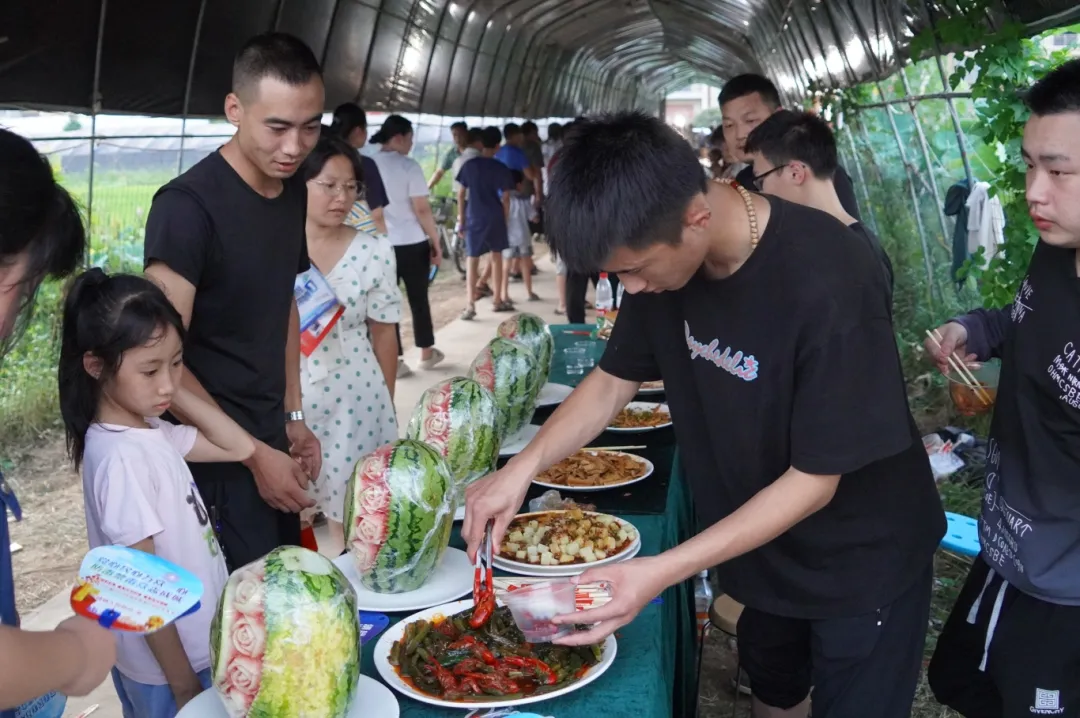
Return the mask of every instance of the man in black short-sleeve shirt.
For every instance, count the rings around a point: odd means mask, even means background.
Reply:
[[[609,581],[616,589],[608,606],[555,621],[600,624],[566,642],[592,642],[629,622],[654,595],[715,565],[724,591],[746,606],[738,627],[740,662],[750,677],[758,712],[770,708],[805,712],[813,685],[813,714],[837,718],[907,718],[921,669],[930,600],[933,555],[946,525],[925,450],[910,412],[890,318],[889,289],[878,257],[868,244],[839,221],[818,210],[706,181],[692,149],[661,121],[633,113],[585,122],[566,146],[550,193],[549,239],[570,270],[617,272],[627,291],[601,364],[550,418],[530,445],[499,472],[469,487],[464,536],[474,549],[491,517],[500,536],[536,473],[573,452],[602,431],[645,381],[663,379],[701,534],[659,556],[639,558],[584,573],[582,581]]]
[[[321,460],[320,446],[303,421],[299,379],[299,319],[293,292],[295,276],[309,268],[305,237],[306,187],[293,174],[318,140],[324,92],[316,59],[302,42],[288,35],[270,33],[252,39],[236,57],[232,92],[226,100],[226,115],[238,127],[234,138],[158,191],[148,215],[144,250],[147,274],[159,280],[189,326],[185,350],[184,386],[214,401],[256,439],[256,453],[244,464],[191,464],[191,470],[218,532],[230,570],[242,566],[279,546],[300,544],[299,511],[311,505],[304,489],[310,477],[317,477]]]

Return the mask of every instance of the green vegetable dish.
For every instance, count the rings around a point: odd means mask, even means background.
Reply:
[[[467,702],[501,701],[552,692],[563,688],[583,678],[603,657],[602,644],[576,647],[528,643],[514,622],[508,608],[500,606],[482,628],[474,629],[469,624],[470,610],[448,617],[436,617],[434,621],[419,620],[409,624],[400,640],[394,642],[388,660],[403,681],[422,693],[445,700]]]

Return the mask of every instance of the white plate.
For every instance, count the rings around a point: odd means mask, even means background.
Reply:
[[[542,388],[536,400],[536,406],[541,407],[561,404],[570,394],[573,390],[573,387],[566,385],[551,382],[547,382]]]
[[[524,450],[527,445],[536,435],[540,431],[540,426],[535,424],[527,424],[518,432],[514,435],[507,438],[500,447],[499,457],[505,457],[513,456]]]
[[[612,517],[621,524],[634,527],[636,535],[632,543],[620,553],[590,563],[576,564],[562,564],[554,566],[542,566],[503,558],[496,552],[493,557],[493,565],[497,568],[519,575],[548,577],[565,577],[579,575],[591,568],[607,565],[624,561],[634,557],[641,549],[640,532],[629,522],[618,517]],[[553,512],[546,511],[518,514],[515,518],[529,517],[538,514]],[[588,514],[598,514],[604,512],[584,512]]]
[[[441,604],[468,594],[472,591],[473,564],[468,558],[465,552],[454,548],[447,548],[439,565],[428,580],[418,589],[406,593],[386,594],[373,592],[362,585],[351,554],[344,554],[334,559],[333,563],[341,569],[356,591],[358,609],[363,611],[392,612],[414,611]]]
[[[642,457],[619,451],[605,451],[601,453],[614,454],[618,454],[626,456],[643,464],[645,468],[645,473],[639,477],[622,483],[597,486],[581,487],[583,486],[569,486],[551,483],[542,482],[536,478],[533,479],[533,483],[544,487],[559,490],[587,492],[592,492],[619,488],[640,482],[649,477],[654,471],[654,465],[648,460]],[[590,454],[595,455],[602,452],[592,451],[585,450]]]
[[[655,426],[636,428],[625,428],[607,427],[606,431],[618,433],[642,433],[672,426],[670,418],[670,409],[667,404],[660,404],[660,405],[660,411],[667,414],[670,419],[665,423]],[[625,408],[643,410],[652,410],[658,404],[650,402],[629,402]]]
[[[401,639],[408,624],[421,619],[430,620],[437,615],[452,616],[473,607],[473,600],[466,599],[421,611],[388,628],[378,640],[374,650],[374,661],[378,673],[391,688],[408,697],[432,705],[469,711],[482,708],[512,707],[541,702],[575,691],[591,683],[608,670],[616,657],[617,642],[614,636],[609,636],[604,643],[601,661],[590,669],[582,678],[563,688],[547,693],[522,698],[484,702],[457,702],[440,699],[421,692],[402,679],[388,660],[393,642]],[[383,717],[379,713],[372,711],[369,715]]]
[[[360,674],[356,691],[346,718],[365,718],[369,716],[377,716],[381,718],[399,718],[400,710],[397,699],[391,690],[373,678]],[[210,688],[194,698],[177,713],[177,718],[230,718],[215,688]]]

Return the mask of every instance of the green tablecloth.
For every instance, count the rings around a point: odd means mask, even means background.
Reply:
[[[598,715],[650,718],[678,718],[693,714],[695,697],[696,646],[692,583],[686,582],[665,590],[662,604],[647,606],[636,619],[616,633],[619,651],[611,668],[595,682],[571,694],[531,706],[535,712],[560,718],[593,718]],[[687,539],[692,531],[692,504],[682,479],[678,456],[674,452],[665,507],[653,514],[629,514],[624,517],[638,527],[642,543],[641,556],[658,554]],[[586,336],[562,334],[563,331],[579,331],[590,329],[591,325],[556,325],[551,328],[557,342],[550,381],[575,385],[583,377],[566,375],[561,348],[575,341],[587,340]],[[406,718],[431,718],[463,715],[462,711],[433,707],[398,694],[402,716]],[[375,639],[363,648],[362,673],[378,678],[373,659]],[[457,525],[450,545],[464,549]],[[602,351],[602,342],[597,342],[592,354],[597,361]],[[405,618],[405,614],[391,614],[391,624]],[[621,435],[598,436],[597,444]],[[649,443],[649,434],[643,434],[641,443]]]

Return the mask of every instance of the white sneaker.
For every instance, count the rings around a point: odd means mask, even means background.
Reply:
[[[411,376],[413,373],[412,369],[405,363],[404,359],[399,357],[398,361],[397,370],[397,378],[405,378]]]
[[[432,369],[444,359],[445,359],[445,355],[441,351],[434,347],[430,357],[421,361],[420,364],[421,368],[428,370]]]

